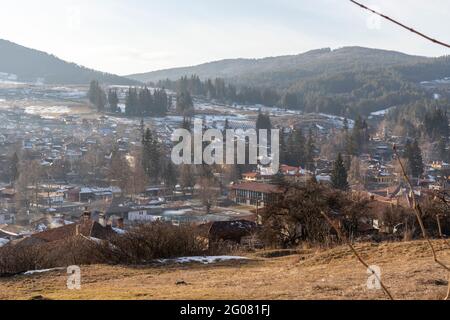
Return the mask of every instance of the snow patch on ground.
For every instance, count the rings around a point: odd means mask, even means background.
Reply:
[[[28,271],[23,274],[25,275],[31,275],[43,273],[54,271],[61,270],[65,269],[63,268],[51,268],[53,269],[48,269],[34,270]]]
[[[328,119],[332,122],[334,126],[339,127],[343,127],[345,118],[343,117],[338,116],[324,113],[316,113],[319,115]],[[348,125],[348,126],[351,130],[354,126],[354,121],[350,119],[347,119]]]
[[[70,108],[66,106],[30,106],[25,108],[25,113],[33,115],[42,115],[46,114],[46,115],[50,114],[55,115],[59,115],[67,113],[70,113]]]
[[[374,116],[382,116],[386,115],[389,111],[395,108],[396,107],[391,107],[383,110],[381,110],[374,112],[373,112],[369,115]]]
[[[243,260],[247,260],[249,259],[245,257],[235,256],[194,256],[192,257],[183,257],[172,259],[162,259],[156,260],[160,263],[180,263],[178,264],[193,263],[212,264],[214,263],[228,261]]]

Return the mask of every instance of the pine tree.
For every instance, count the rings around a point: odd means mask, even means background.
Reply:
[[[287,146],[287,159],[288,165],[298,167],[303,166],[304,168],[305,164],[306,146],[306,141],[302,131],[300,128],[293,130],[288,139]]]
[[[272,126],[270,118],[267,114],[263,114],[260,109],[257,119],[256,124],[256,128],[257,132],[262,129],[271,130],[272,128]]]
[[[101,86],[100,86],[98,81],[94,80],[90,82],[90,88],[87,95],[88,95],[89,100],[92,104],[96,106],[97,110],[100,112],[104,111],[104,110],[106,103],[106,95],[104,91]]]
[[[17,152],[15,152],[12,157],[10,161],[9,172],[10,170],[10,178],[12,183],[15,184],[19,177],[19,158]]]
[[[90,87],[88,92],[87,94],[89,101],[93,104],[96,102],[97,98],[99,84],[98,81],[94,80],[93,79],[90,83]]]
[[[177,174],[175,169],[173,165],[171,160],[169,159],[165,168],[163,177],[165,186],[169,188],[172,192],[175,187],[177,183]]]
[[[117,93],[117,91],[112,89],[109,89],[108,94],[108,101],[110,109],[111,112],[114,113],[118,112],[118,105],[119,101]]]
[[[125,107],[125,112],[127,116],[140,116],[139,111],[139,101],[137,89],[135,88],[130,87],[126,95],[126,100],[125,104],[126,108]]]
[[[439,140],[437,148],[438,150],[439,156],[442,161],[447,162],[449,161],[448,157],[447,142],[445,138],[441,137]]]
[[[423,174],[424,170],[423,160],[421,150],[419,146],[418,140],[416,139],[412,144],[409,140],[406,144],[405,147],[404,156],[408,161],[408,165],[409,171],[412,176],[416,178],[420,177]]]
[[[180,184],[183,189],[183,193],[187,189],[191,189],[194,187],[195,183],[195,179],[193,170],[193,166],[188,164],[183,164],[181,167],[180,180]]]
[[[286,93],[283,97],[281,103],[284,108],[297,108],[298,106],[298,98],[296,94],[294,93]]]
[[[349,155],[353,155],[358,156],[364,150],[369,139],[367,122],[358,115],[355,122],[351,137],[349,137],[346,143],[346,148]]]
[[[156,89],[153,94],[153,105],[154,103],[153,109],[151,112],[151,114],[156,116],[163,115],[166,113],[166,110],[163,110],[164,108],[167,109],[167,106],[164,106],[164,103],[162,95],[162,91],[161,91],[158,89]]]
[[[177,95],[176,105],[176,109],[179,114],[184,115],[188,115],[192,113],[194,107],[192,98],[188,91],[184,91],[186,92],[182,92]]]
[[[280,157],[279,162],[282,164],[287,164],[288,156],[288,148],[284,128],[281,128],[279,132],[279,145]]]
[[[448,117],[445,111],[440,109],[436,108],[431,111],[426,113],[424,119],[424,128],[427,135],[433,140],[437,140],[443,136],[446,140],[450,133],[449,128],[449,124],[448,126],[449,121]]]
[[[331,177],[331,181],[334,188],[346,191],[347,190],[349,189],[349,186],[347,178],[347,172],[344,165],[343,160],[341,153],[339,153],[337,158],[334,164]]]
[[[142,138],[142,143],[145,135],[145,125],[144,120],[145,119],[141,118],[139,128],[140,134]]]
[[[123,193],[124,193],[129,185],[129,183],[131,172],[129,165],[127,161],[124,156],[120,153],[117,146],[114,146],[111,156],[111,161],[108,174],[109,178],[111,184],[120,187]]]
[[[232,128],[230,127],[228,117],[226,120],[225,118],[223,133],[223,140],[224,148],[226,147],[227,137],[226,133],[227,131],[228,130]]]
[[[344,137],[345,141],[344,142],[345,148],[345,152],[346,152],[348,156],[357,156],[358,154],[358,152],[355,141],[354,140],[354,135],[350,134],[347,130],[347,132],[344,132]]]
[[[348,121],[349,120],[345,117],[343,121],[343,130],[344,132],[348,132],[349,126]]]
[[[149,178],[151,182],[156,183],[159,181],[161,164],[160,163],[160,148],[158,138],[154,136],[150,129],[147,128],[143,138],[143,153],[142,162],[144,170]]]
[[[149,116],[153,115],[154,111],[154,103],[152,95],[150,91],[147,87],[144,87],[143,89],[138,92],[138,108],[137,115],[140,116]]]
[[[305,166],[307,169],[312,171],[314,166],[315,146],[315,144],[313,134],[311,129],[310,128],[309,132],[305,150]]]
[[[231,129],[228,118],[225,120],[224,126],[224,130],[226,130]]]

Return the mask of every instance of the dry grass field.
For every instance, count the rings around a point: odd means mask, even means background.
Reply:
[[[136,267],[95,265],[81,267],[82,279],[82,290],[68,290],[66,286],[67,276],[64,269],[33,275],[23,275],[0,279],[0,299],[161,299],[236,299],[240,300],[265,299],[385,299],[386,297],[381,290],[369,290],[366,285],[368,277],[366,271],[352,255],[347,247],[343,246],[327,250],[311,249],[300,249],[292,251],[261,251],[246,255],[249,260],[223,262],[210,265],[192,264]],[[360,244],[356,247],[369,263],[381,267],[383,281],[396,299],[443,299],[447,291],[447,273],[432,261],[431,254],[424,241],[402,243]],[[450,264],[450,246],[442,241],[434,241],[439,255],[446,263]]]

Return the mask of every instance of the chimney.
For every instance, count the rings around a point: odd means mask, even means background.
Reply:
[[[117,221],[117,227],[120,229],[124,229],[124,219],[122,218],[118,218]]]
[[[101,226],[106,227],[107,223],[105,213],[101,212],[99,213],[99,217],[98,221]]]
[[[86,207],[85,206],[85,210],[82,215],[82,222],[86,222],[90,220],[91,218],[91,212],[87,210],[89,209]]]

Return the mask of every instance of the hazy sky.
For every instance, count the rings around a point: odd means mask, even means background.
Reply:
[[[301,53],[308,50],[326,47],[336,48],[351,45],[355,45],[389,49],[415,54],[431,56],[450,54],[450,50],[426,41],[386,21],[380,21],[346,0],[126,0],[0,0],[0,37],[20,44],[54,54],[60,58],[100,70],[121,74],[127,74],[180,66],[187,66],[220,59],[243,57],[249,58]],[[365,4],[382,11],[424,32],[445,42],[450,42],[450,0],[360,0]]]

